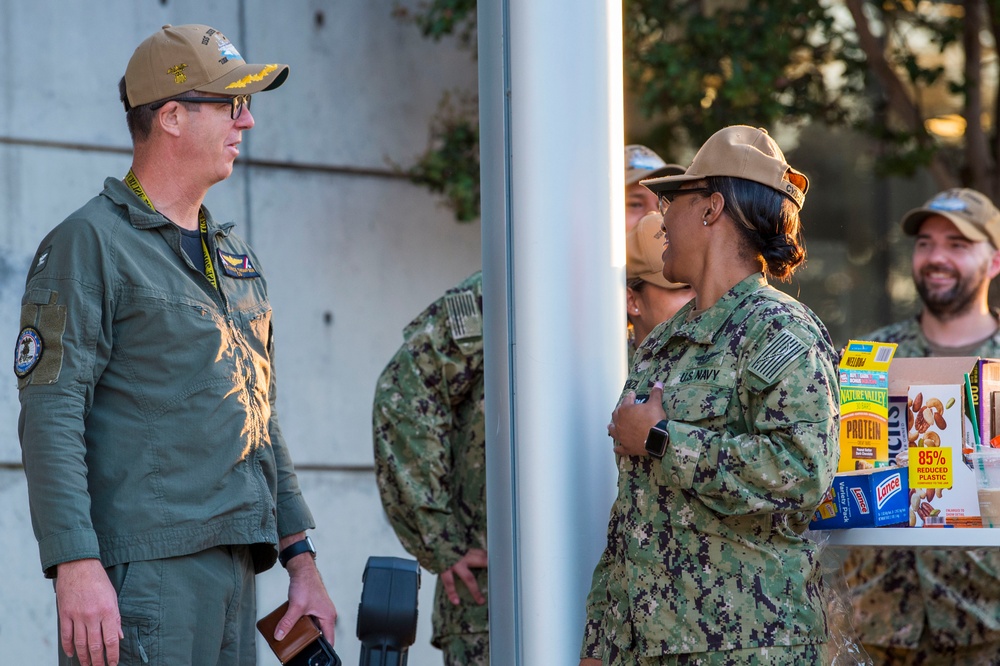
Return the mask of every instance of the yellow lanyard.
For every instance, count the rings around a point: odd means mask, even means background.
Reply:
[[[207,242],[207,219],[203,210],[199,209],[199,226],[204,259],[204,271],[207,278],[210,281],[214,288],[218,289],[218,283]],[[129,186],[135,194],[155,212],[156,209],[144,191],[133,171],[130,169],[124,180],[125,184]]]

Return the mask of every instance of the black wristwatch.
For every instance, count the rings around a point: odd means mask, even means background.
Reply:
[[[287,568],[288,561],[297,556],[304,553],[310,553],[315,560],[316,556],[316,550],[309,536],[306,536],[303,540],[297,541],[280,551],[278,558],[281,566]]]
[[[644,447],[647,453],[656,458],[662,458],[664,454],[669,437],[667,430],[667,420],[661,420],[650,429],[644,444]]]

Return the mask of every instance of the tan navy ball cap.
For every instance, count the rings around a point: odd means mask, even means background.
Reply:
[[[630,280],[638,278],[642,280],[667,289],[678,289],[686,287],[686,284],[668,281],[662,274],[664,264],[662,258],[665,235],[661,228],[662,218],[660,214],[654,211],[646,214],[626,235],[626,249],[627,253],[626,270],[626,278]]]
[[[205,25],[189,24],[177,26],[167,25],[141,43],[135,50],[127,66],[125,77],[129,106],[134,107],[173,97],[191,91],[229,95],[250,94],[273,89],[281,85],[287,77],[289,69],[285,64],[247,64],[232,43],[219,31]]]
[[[642,180],[642,184],[655,193],[677,190],[684,183],[712,176],[735,177],[760,183],[786,195],[801,209],[809,184],[807,177],[789,165],[779,147],[764,129],[741,125],[725,127],[711,136],[701,147],[684,174]]]
[[[664,176],[684,173],[684,167],[676,164],[668,164],[656,153],[646,146],[635,144],[625,146],[625,185],[629,186],[642,180]]]
[[[904,232],[910,235],[916,235],[923,221],[929,217],[939,215],[951,221],[966,238],[973,241],[990,241],[995,248],[1000,248],[1000,212],[988,197],[978,191],[967,188],[953,188],[937,194],[922,206],[906,213],[901,222]]]

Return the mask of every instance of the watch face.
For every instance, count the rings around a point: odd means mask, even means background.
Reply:
[[[667,435],[666,431],[654,426],[648,433],[644,448],[649,454],[655,457],[660,458],[664,455],[667,441]]]

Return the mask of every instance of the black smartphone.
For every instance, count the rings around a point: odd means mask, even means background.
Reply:
[[[342,666],[342,662],[328,641],[322,636],[320,636],[304,648],[283,666]]]

